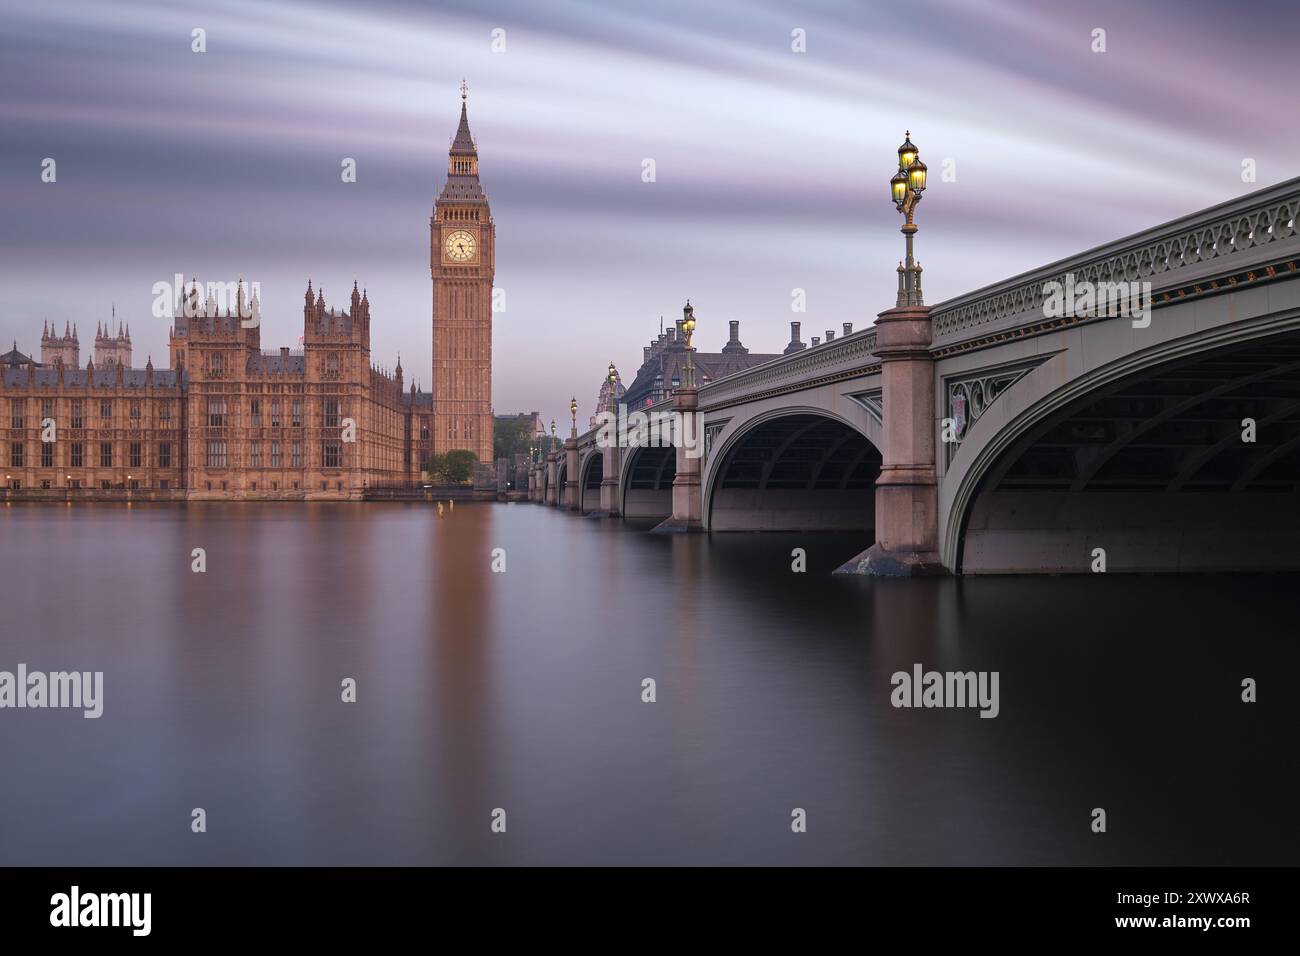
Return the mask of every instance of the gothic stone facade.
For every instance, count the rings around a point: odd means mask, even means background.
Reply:
[[[0,454],[7,489],[112,489],[155,490],[166,496],[179,496],[185,486],[184,443],[185,399],[180,372],[154,369],[150,362],[144,369],[129,369],[119,364],[97,369],[92,359],[84,370],[62,364],[42,365],[14,350],[0,358],[3,387],[0,391]]]
[[[40,363],[14,349],[0,358],[0,460],[8,490],[83,489],[146,492],[151,496],[196,499],[358,499],[377,487],[418,484],[429,455],[462,448],[474,452],[483,464],[492,461],[491,360],[491,305],[494,264],[494,225],[478,175],[478,159],[462,98],[460,124],[449,152],[448,176],[430,222],[433,296],[433,390],[405,389],[400,359],[392,376],[373,366],[370,350],[370,302],[355,283],[347,311],[327,306],[324,292],[306,286],[301,350],[261,351],[259,302],[239,294],[233,310],[221,306],[193,280],[177,307],[169,337],[169,369],[132,368],[129,332],[105,326],[97,332],[94,357],[81,369],[75,331],[43,332]]]
[[[327,308],[324,296],[308,287],[304,309],[304,349],[263,353],[260,347],[260,305],[254,297],[245,311],[259,322],[248,328],[237,311],[221,314],[212,298],[200,303],[197,282],[175,318],[169,341],[171,369],[133,369],[117,363],[97,368],[92,358],[85,369],[37,362],[15,351],[3,356],[3,418],[0,430],[6,485],[10,490],[60,489],[125,490],[192,499],[357,499],[370,488],[418,480],[419,460],[412,455],[409,420],[419,396],[403,394],[401,367],[391,377],[372,366],[370,359],[370,314],[367,296],[354,287],[350,312]]]
[[[463,448],[474,452],[481,464],[493,462],[493,417],[491,403],[491,358],[495,228],[486,194],[480,182],[476,146],[469,129],[463,90],[460,122],[449,151],[448,174],[430,220],[430,265],[433,288],[432,315],[432,382],[433,449],[436,454]]]

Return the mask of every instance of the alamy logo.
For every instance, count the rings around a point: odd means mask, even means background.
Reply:
[[[232,315],[239,318],[243,328],[257,328],[260,324],[260,281],[247,282],[243,280],[209,282],[200,284],[193,280],[186,284],[181,273],[176,273],[173,282],[163,280],[154,283],[151,290],[154,297],[151,312],[154,317],[162,319],[180,315],[190,318],[197,318],[204,315],[210,302],[214,303],[217,314]]]
[[[1080,317],[1130,317],[1134,328],[1146,328],[1151,324],[1152,286],[1151,282],[1104,282],[1076,281],[1073,273],[1066,273],[1064,282],[1053,280],[1044,284],[1043,315],[1047,318]]]
[[[891,704],[896,708],[980,708],[980,718],[996,718],[1000,712],[999,695],[999,671],[941,672],[923,670],[923,664],[915,663],[911,673],[900,671],[894,673],[890,679],[894,689],[891,693]]]
[[[151,931],[151,893],[81,893],[78,886],[73,885],[68,893],[56,893],[51,898],[50,925],[56,927],[131,927],[135,937],[148,936]]]
[[[629,412],[626,405],[620,403],[617,412],[602,410],[596,416],[597,433],[594,441],[597,448],[612,447],[626,448],[649,447],[683,447],[690,458],[701,458],[705,452],[702,437],[702,416],[697,412],[684,413],[670,409]]]
[[[101,717],[103,710],[103,672],[52,672],[28,671],[25,663],[19,663],[16,672],[0,671],[0,708],[66,708],[83,709],[83,717],[89,719]]]

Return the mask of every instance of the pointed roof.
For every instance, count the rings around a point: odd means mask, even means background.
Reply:
[[[449,150],[449,171],[444,187],[438,198],[438,202],[486,202],[486,196],[477,173],[477,150],[469,127],[467,115],[467,87],[462,83],[462,103],[459,125]],[[457,164],[456,159],[473,158],[474,162]],[[460,167],[467,167],[471,172],[455,171]]]
[[[467,103],[463,95],[459,124],[449,151],[451,155],[476,155],[476,147],[469,126],[467,116]]]
[[[7,367],[16,367],[28,365],[32,362],[32,358],[17,350],[16,341],[14,341],[12,350],[0,356],[0,366]]]
[[[468,87],[466,82],[463,78],[460,87],[462,102],[459,125],[449,151],[451,155],[476,155],[476,146],[469,128],[467,116],[467,99]]]

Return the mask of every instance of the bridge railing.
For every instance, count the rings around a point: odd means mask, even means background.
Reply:
[[[940,349],[1044,319],[1045,286],[1073,274],[1075,283],[1150,282],[1153,294],[1183,289],[1227,275],[1234,284],[1236,274],[1271,278],[1273,264],[1283,262],[1294,272],[1300,252],[1300,177],[1252,193],[938,304],[931,309],[935,347]],[[871,327],[718,379],[700,387],[700,406],[703,410],[785,389],[815,385],[818,380],[863,373],[875,366],[876,329]],[[592,429],[580,435],[579,444],[588,445],[597,430]],[[669,408],[672,398],[668,396],[650,408]]]
[[[716,380],[700,387],[700,407],[713,407],[741,396],[747,399],[758,393],[796,384],[805,385],[819,378],[861,371],[879,363],[874,357],[877,335],[875,328],[867,328],[816,346],[807,348]]]
[[[1153,293],[1295,256],[1300,249],[1300,230],[1296,221],[1300,206],[1300,177],[1247,195],[938,304],[931,311],[936,343],[958,341],[1009,328],[1043,317],[1044,286],[1053,280],[1064,283],[1067,272],[1073,274],[1076,283],[1151,282]]]

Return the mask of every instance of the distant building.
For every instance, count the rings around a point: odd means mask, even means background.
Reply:
[[[665,332],[663,331],[643,349],[643,361],[623,399],[629,409],[638,409],[669,396],[672,390],[681,385],[686,358],[686,346],[681,319]],[[702,386],[721,378],[777,358],[778,354],[752,353],[741,343],[739,336],[739,321],[733,320],[729,322],[729,338],[719,352],[713,353],[694,350],[693,361],[696,371],[696,385]]]
[[[596,427],[598,413],[609,410],[611,388],[607,371],[603,376],[596,404],[596,409],[589,420],[589,427]],[[615,381],[613,387],[615,404],[623,402],[625,397],[626,389],[622,382],[621,373],[615,371]]]
[[[80,367],[79,343],[76,328],[65,323],[65,332],[61,337],[47,324],[44,330],[41,341],[41,365],[51,365],[61,364],[74,368]],[[127,347],[129,355],[129,343]]]
[[[467,119],[466,88],[462,83],[462,105],[459,124],[449,149],[447,179],[435,203],[430,225],[430,263],[433,288],[432,311],[432,380],[433,452],[439,455],[458,448],[471,450],[481,463],[492,464],[494,435],[493,428],[491,370],[492,321],[495,256],[495,226],[486,192],[479,178],[479,156]]]
[[[110,323],[102,328],[97,328],[93,356],[96,367],[103,368],[114,365],[118,365],[128,368],[132,368],[132,348],[129,329],[119,322],[117,334],[113,335]],[[64,363],[75,366],[77,363],[74,356],[73,361]],[[45,343],[43,340],[42,348],[44,356]]]
[[[259,300],[240,285],[222,309],[210,283],[206,290],[194,280],[179,295],[170,332],[168,368],[133,368],[130,328],[116,319],[97,325],[92,357],[82,369],[77,331],[66,323],[63,335],[44,325],[40,362],[14,348],[0,357],[0,466],[9,489],[147,490],[165,497],[201,499],[360,498],[372,487],[420,483],[423,464],[435,453],[466,448],[480,459],[475,475],[495,488],[491,403],[491,316],[495,227],[479,177],[477,148],[470,133],[463,85],[460,122],[448,152],[447,178],[430,217],[433,381],[431,391],[406,390],[400,359],[391,375],[371,362],[369,296],[354,283],[347,310],[326,305],[324,293],[307,282],[299,350],[262,351]],[[47,419],[54,421],[54,441],[45,440]],[[533,412],[533,426],[541,433],[540,414]]]
[[[33,365],[40,367],[42,363],[34,363],[31,357],[23,353],[18,350],[15,341],[12,350],[0,356],[0,368],[6,369],[17,368],[25,368]]]
[[[131,368],[129,337],[123,324],[115,335],[100,326],[94,355],[84,369],[65,360],[77,357],[74,333],[42,336],[43,358],[54,360],[38,364],[15,348],[0,359],[0,455],[8,488],[154,491],[185,498],[359,498],[369,486],[409,481],[419,475],[409,434],[411,413],[403,395],[400,361],[392,378],[370,365],[370,302],[354,284],[350,312],[329,308],[309,283],[304,308],[304,351],[262,352],[259,321],[246,328],[239,315],[260,316],[260,303],[240,293],[235,311],[219,309],[211,293],[201,302],[198,283],[194,281],[175,313],[169,339],[169,368]],[[44,439],[46,421],[54,422],[53,441]],[[344,437],[348,419],[356,424],[352,435]]]
[[[541,437],[548,433],[538,410],[527,413],[520,413],[513,415],[494,415],[494,422],[501,424],[514,423],[522,421],[526,422],[525,433],[529,438]]]

